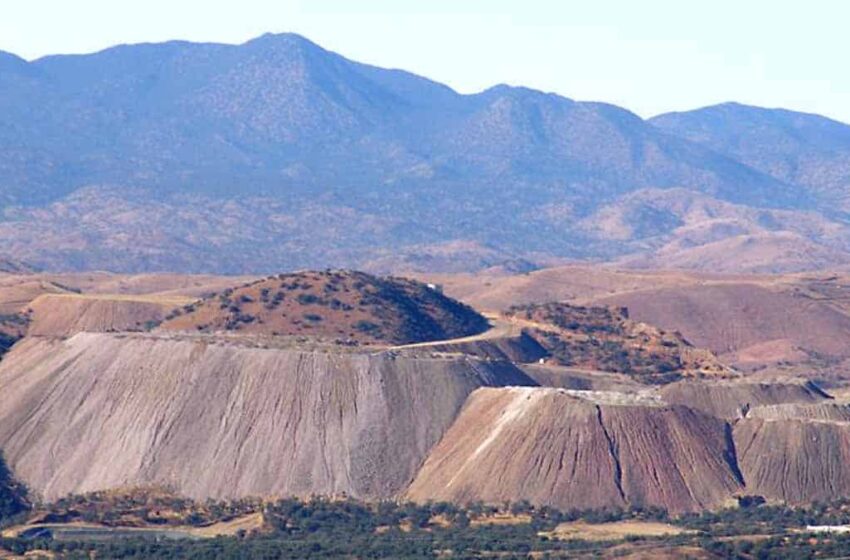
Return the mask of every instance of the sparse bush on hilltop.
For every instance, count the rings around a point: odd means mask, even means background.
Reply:
[[[349,336],[339,343],[364,343],[401,344],[454,338],[478,333],[488,329],[488,322],[472,309],[421,283],[401,278],[381,278],[354,271],[324,271],[283,274],[224,291],[201,302],[172,312],[162,327],[169,329],[199,331],[231,330],[248,333],[322,337],[336,341],[341,336]]]
[[[510,307],[505,316],[529,323],[525,331],[545,348],[553,361],[563,365],[621,373],[638,377],[645,382],[656,384],[670,383],[687,375],[702,376],[706,371],[722,375],[728,370],[708,351],[695,352],[693,347],[679,335],[631,320],[627,309],[616,307],[589,307],[553,302]]]

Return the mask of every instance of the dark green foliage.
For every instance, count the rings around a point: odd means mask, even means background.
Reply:
[[[0,314],[0,357],[10,349],[20,338],[25,332],[30,319],[27,314],[20,313],[16,314]]]
[[[362,332],[369,332],[367,333],[375,332],[379,330],[380,326],[375,323],[365,320],[361,320],[354,323],[354,328]]]
[[[18,340],[18,338],[5,333],[0,332],[0,356],[1,356],[10,349],[13,344]]]
[[[322,305],[323,301],[317,296],[313,294],[306,293],[302,293],[297,296],[297,301],[302,305],[309,305],[313,304],[318,305]]]
[[[0,452],[0,524],[5,519],[21,513],[25,511],[30,507],[27,499],[27,490],[24,485],[16,481],[6,463],[2,452]]]
[[[507,558],[605,557],[616,554],[613,548],[634,545],[649,553],[654,545],[663,550],[678,546],[699,547],[724,559],[842,557],[850,555],[850,537],[835,535],[815,537],[798,530],[809,524],[838,524],[850,522],[849,501],[798,508],[758,506],[755,499],[749,508],[690,515],[671,520],[663,510],[647,508],[563,512],[522,502],[497,507],[474,502],[464,507],[447,503],[423,504],[386,502],[370,503],[314,499],[307,502],[291,499],[265,504],[247,501],[236,504],[213,503],[197,504],[176,497],[166,498],[168,507],[186,512],[181,521],[197,525],[262,508],[267,526],[261,531],[229,538],[172,541],[137,537],[78,542],[37,537],[30,539],[0,539],[0,548],[19,554],[35,550],[51,551],[61,559],[107,558],[114,559],[224,559],[378,558],[411,559],[500,557]],[[593,524],[624,520],[662,520],[694,529],[697,533],[661,538],[631,538],[618,542],[559,541],[545,535],[560,523],[579,520]],[[530,515],[530,522],[513,525],[483,525],[470,522],[481,516],[498,512]],[[94,510],[92,520],[104,520],[97,495],[70,498],[53,507]],[[114,506],[113,516],[147,507],[146,498],[130,495]],[[729,540],[723,536],[740,536]]]
[[[536,340],[548,353],[553,361],[566,366],[588,367],[639,377],[643,382],[653,384],[665,384],[681,379],[685,367],[677,348],[679,342],[658,336],[653,340],[647,339],[641,344],[636,344],[633,328],[626,308],[597,307],[586,307],[557,302],[550,303],[516,306],[509,308],[506,314],[523,320],[555,326],[560,330],[529,328],[526,332]],[[657,345],[656,349],[649,347],[650,342]]]

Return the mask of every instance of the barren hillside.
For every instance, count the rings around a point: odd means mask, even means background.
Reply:
[[[560,389],[512,388],[479,390],[472,394],[458,419],[430,455],[407,493],[414,500],[484,501],[493,503],[522,500],[568,509],[579,504],[583,507],[657,506],[680,512],[719,506],[741,487],[722,421],[686,408],[663,406],[623,394],[590,393],[585,399]]]
[[[632,271],[603,266],[565,266],[519,275],[434,275],[425,277],[444,286],[447,293],[481,309],[506,309],[512,305],[559,301],[577,305],[626,307],[632,320],[644,322],[681,335],[695,346],[710,350],[723,361],[740,369],[755,371],[766,368],[804,375],[813,375],[834,378],[849,375],[850,340],[850,278],[844,272],[797,275],[729,275],[667,271]]]
[[[734,438],[742,473],[747,483],[748,492],[770,499],[796,504],[829,500],[850,494],[850,473],[847,468],[850,457],[850,422],[846,421],[846,411],[832,407],[818,410],[807,407],[784,408],[761,412],[736,423],[734,430]]]
[[[101,295],[63,294],[50,294],[40,296],[28,305],[29,326],[26,333],[33,336],[67,336],[80,332],[111,332],[147,330],[160,323],[174,307],[191,304],[195,299],[186,297]]]
[[[744,380],[728,381],[729,382],[687,381],[670,384],[660,389],[661,396],[668,403],[686,406],[720,418],[732,420],[746,416],[751,409],[765,405],[778,405],[788,403],[810,404],[828,401],[829,396],[816,386],[803,381],[763,383]]]
[[[451,424],[469,393],[482,385],[534,384],[511,364],[463,358],[444,359],[407,358],[390,354],[328,353],[263,348],[201,336],[192,338],[82,333],[64,341],[31,338],[18,344],[0,365],[0,445],[15,473],[40,496],[52,500],[68,493],[158,483],[172,486],[179,492],[198,498],[261,495],[347,494],[367,498],[389,498],[404,488],[433,444]]]

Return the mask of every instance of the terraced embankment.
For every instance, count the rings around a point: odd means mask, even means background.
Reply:
[[[108,488],[163,484],[194,498],[263,495],[347,494],[364,498],[386,498],[404,490],[429,451],[453,421],[469,393],[481,386],[534,384],[512,364],[465,357],[439,358],[407,357],[385,352],[328,352],[252,347],[209,337],[81,333],[66,340],[30,339],[20,342],[0,367],[0,444],[14,473],[41,497],[50,500],[64,495]]]
[[[813,501],[828,501],[837,497],[850,496],[850,471],[847,467],[850,462],[850,404],[825,402],[811,405],[789,404],[754,408],[746,418],[735,424],[734,437],[741,469],[746,480],[749,492],[774,500],[794,504],[809,503]]]
[[[71,294],[48,294],[40,296],[29,304],[31,322],[28,329],[28,334],[34,336],[69,336],[79,332],[112,332],[137,330],[143,330],[157,324],[165,318],[172,309],[192,303],[194,299],[182,296]]]
[[[565,509],[640,506],[658,506],[673,511],[689,511],[720,506],[742,488],[725,422],[685,407],[667,406],[655,397],[606,392],[577,392],[547,388],[480,389],[472,394],[461,415],[430,455],[408,491],[408,498],[421,501],[432,500],[501,502],[524,500]]]

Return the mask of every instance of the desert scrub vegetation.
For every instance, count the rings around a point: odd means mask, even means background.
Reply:
[[[588,307],[552,302],[551,303],[514,306],[505,311],[506,317],[529,323],[524,329],[550,354],[550,360],[561,365],[621,373],[637,377],[643,382],[654,384],[664,384],[676,381],[686,376],[702,376],[704,372],[723,374],[725,368],[709,351],[696,349],[677,333],[667,332],[650,325],[631,320],[627,309],[620,307]]]
[[[477,502],[463,505],[440,503],[361,502],[349,499],[287,499],[271,502],[256,500],[198,503],[165,494],[149,492],[116,494],[102,493],[72,497],[47,507],[41,514],[58,519],[72,511],[93,521],[112,523],[114,527],[144,519],[171,527],[203,525],[248,514],[262,513],[263,527],[232,536],[197,540],[161,540],[139,537],[73,541],[42,538],[0,540],[0,547],[17,554],[45,551],[60,559],[104,558],[127,559],[336,558],[380,558],[411,559],[499,557],[504,558],[528,558],[601,557],[636,546],[651,557],[653,550],[663,551],[679,546],[702,549],[723,558],[801,558],[841,556],[850,553],[850,537],[835,535],[826,537],[806,534],[805,526],[850,523],[850,506],[846,500],[797,508],[764,505],[755,497],[743,497],[742,506],[709,513],[670,517],[663,509],[647,508],[560,511],[552,508],[534,506],[524,501],[494,505]],[[664,521],[691,531],[679,535],[644,537],[635,536],[600,542],[558,539],[553,531],[564,522],[594,523]]]

